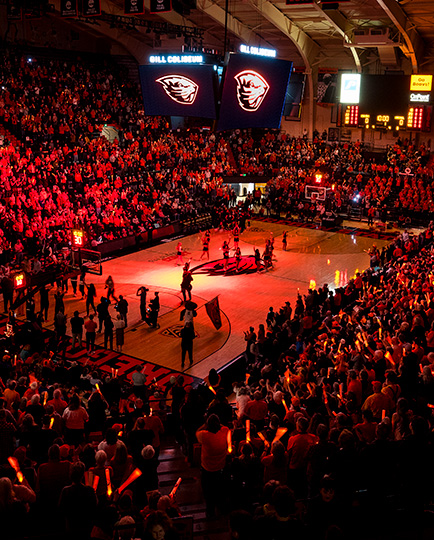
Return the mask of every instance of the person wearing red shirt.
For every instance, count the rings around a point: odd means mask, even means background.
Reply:
[[[263,400],[260,392],[256,391],[254,394],[254,399],[250,401],[246,404],[244,412],[245,416],[251,420],[258,428],[262,428],[264,420],[268,413],[268,408],[267,403]]]
[[[296,492],[300,492],[301,485],[303,487],[306,472],[308,452],[319,440],[317,436],[307,432],[309,421],[304,417],[299,417],[296,423],[296,433],[289,438],[287,448],[289,456],[289,462],[290,484]]]

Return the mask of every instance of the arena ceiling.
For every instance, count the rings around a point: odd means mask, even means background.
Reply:
[[[228,50],[236,50],[241,43],[278,49],[278,57],[293,60],[295,66],[305,67],[306,71],[314,71],[318,68],[352,69],[365,72],[382,73],[386,70],[399,70],[405,73],[431,71],[434,66],[434,17],[433,0],[358,0],[342,1],[331,10],[319,2],[305,5],[286,5],[286,1],[257,0],[174,0],[175,11],[158,16],[149,14],[150,0],[145,0],[146,14],[138,16],[145,20],[162,21],[177,25],[197,27],[204,30],[202,41],[197,39],[195,44],[220,51],[224,50],[225,7],[227,2]],[[119,41],[140,61],[138,50],[142,45],[142,50],[158,49],[163,50],[179,50],[184,41],[183,37],[174,35],[154,34],[141,27],[113,28],[106,24],[93,25],[82,21],[70,23],[88,27],[89,31],[103,34]],[[123,15],[124,0],[101,0],[103,12],[115,15]],[[55,0],[54,4],[58,12],[60,0]]]

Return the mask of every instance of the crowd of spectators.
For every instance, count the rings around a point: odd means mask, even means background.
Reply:
[[[241,174],[265,176],[268,182],[269,211],[297,214],[304,218],[310,213],[321,214],[322,208],[351,215],[350,208],[360,208],[365,217],[369,217],[370,208],[380,220],[401,222],[407,218],[427,223],[432,218],[434,207],[432,192],[433,172],[429,157],[429,150],[424,143],[417,147],[410,140],[399,138],[396,143],[388,148],[384,160],[376,158],[358,141],[354,143],[330,144],[316,134],[310,142],[307,137],[299,138],[290,137],[284,132],[267,132],[262,135],[237,132],[228,137]],[[328,189],[326,203],[308,201],[305,197],[305,186],[315,186]]]
[[[163,389],[136,372],[131,382],[65,359],[59,348],[59,334],[46,341],[40,321],[32,318],[4,333],[0,358],[0,518],[5,539],[51,534],[71,538],[177,538],[171,519],[181,516],[173,498],[158,493],[158,457],[167,417],[190,464],[196,465],[198,441],[201,445],[201,481],[208,519],[229,512],[233,538],[269,540],[288,537],[339,538],[362,535],[375,525],[380,532],[411,525],[413,531],[428,524],[429,514],[424,512],[433,501],[431,460],[434,398],[434,341],[433,225],[415,238],[405,233],[380,253],[371,249],[371,268],[334,292],[325,285],[276,310],[270,308],[264,323],[246,333],[246,378],[234,382],[236,412],[229,402],[219,376],[212,370],[204,386],[186,387],[181,375]],[[27,264],[30,273],[44,264],[58,264],[56,254],[69,243],[67,229],[81,225],[96,243],[135,233],[205,210],[213,211],[216,225],[229,229],[234,221],[248,219],[249,207],[259,207],[263,194],[253,193],[239,209],[232,191],[221,179],[239,167],[240,173],[271,176],[267,190],[269,209],[280,212],[300,203],[305,186],[321,171],[321,186],[330,187],[329,205],[337,211],[355,199],[366,208],[387,206],[411,217],[432,215],[431,171],[425,150],[402,140],[389,149],[385,165],[365,158],[360,144],[327,145],[323,140],[294,139],[271,131],[258,140],[241,131],[228,136],[198,131],[171,132],[165,119],[144,117],[135,85],[113,75],[113,67],[27,60],[4,51],[0,70],[0,119],[22,143],[0,147],[1,199],[1,260]],[[105,123],[118,126],[119,141],[93,137]],[[142,473],[126,490],[118,490],[136,468]]]
[[[0,121],[16,138],[16,143],[5,141],[0,149],[0,215],[4,224],[0,238],[0,255],[3,261],[12,261],[21,251],[32,255],[58,251],[69,244],[69,230],[74,227],[84,228],[90,245],[141,233],[177,220],[207,212],[213,214],[213,224],[219,225],[225,209],[236,204],[236,192],[221,179],[226,175],[245,175],[266,176],[268,184],[265,193],[257,191],[248,198],[245,204],[258,210],[261,202],[266,202],[269,211],[295,213],[302,217],[327,210],[344,211],[353,205],[362,207],[367,217],[371,208],[378,209],[379,218],[391,218],[428,219],[433,209],[431,185],[433,169],[427,164],[429,151],[424,144],[417,148],[405,138],[390,147],[384,162],[376,162],[360,143],[328,144],[315,133],[312,141],[272,131],[259,134],[237,131],[231,134],[216,134],[208,130],[170,130],[167,118],[145,117],[138,87],[108,59],[97,65],[81,61],[60,61],[29,58],[6,48],[2,50],[0,69]],[[317,174],[321,174],[321,186],[329,189],[326,203],[309,203],[304,197],[306,185],[315,184]],[[115,126],[118,135],[112,142],[100,136],[103,126]]]
[[[173,377],[167,387],[161,388],[136,371],[131,382],[65,359],[55,351],[55,338],[45,343],[40,326],[29,322],[14,328],[14,335],[5,336],[0,371],[3,393],[0,403],[0,510],[3,529],[12,539],[38,532],[66,534],[70,537],[115,538],[115,530],[129,524],[137,538],[154,538],[150,527],[161,527],[167,538],[177,538],[170,519],[182,515],[173,498],[158,493],[158,457],[164,430],[169,424],[191,465],[197,465],[197,442],[201,444],[201,479],[208,520],[228,513],[232,533],[239,538],[277,539],[286,537],[343,538],[365,534],[375,522],[378,532],[398,527],[422,528],[428,525],[434,472],[431,463],[434,392],[434,303],[432,227],[414,237],[405,232],[380,255],[371,249],[371,268],[352,279],[346,287],[330,291],[326,285],[298,296],[295,307],[288,302],[278,310],[271,308],[256,332],[253,326],[246,334],[246,377],[233,383],[235,408],[229,401],[219,375],[212,369],[204,385],[195,388],[184,385],[183,376]],[[143,474],[122,493],[116,491],[136,468]],[[23,483],[7,460],[14,457],[24,477]],[[352,530],[355,521],[359,523],[359,532]],[[93,477],[100,478],[93,490]]]

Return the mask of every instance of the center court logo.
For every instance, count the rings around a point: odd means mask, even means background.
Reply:
[[[253,112],[257,111],[263,102],[267,94],[270,87],[267,81],[257,72],[250,70],[246,70],[239,73],[234,77],[237,83],[237,97],[239,105],[242,109],[248,112]]]
[[[174,101],[183,105],[190,105],[194,103],[198,92],[199,86],[193,81],[184,76],[178,75],[167,75],[156,80],[156,82],[160,83],[168,96]]]

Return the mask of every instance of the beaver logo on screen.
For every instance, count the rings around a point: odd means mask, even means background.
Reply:
[[[246,70],[239,73],[234,77],[237,82],[237,97],[240,107],[247,112],[253,112],[257,111],[263,102],[267,94],[270,87],[266,80],[261,75],[254,71]]]
[[[194,103],[198,92],[199,86],[193,81],[184,76],[178,75],[167,75],[156,80],[156,82],[160,83],[168,96],[174,101],[180,104],[186,105],[190,105]]]

